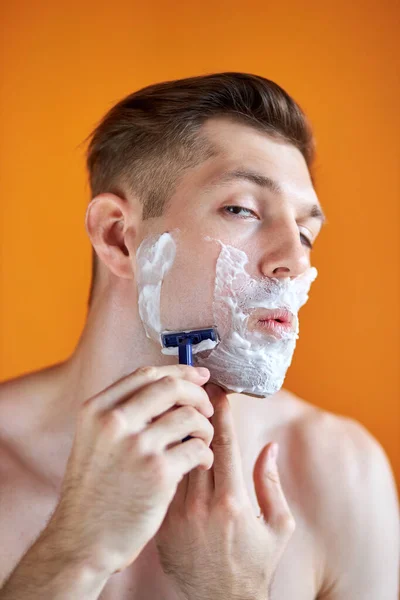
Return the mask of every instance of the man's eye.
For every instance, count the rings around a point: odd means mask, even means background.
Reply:
[[[307,246],[310,250],[313,248],[313,244],[311,242],[304,234],[300,233],[300,237],[302,241],[303,244]]]
[[[224,211],[232,215],[238,216],[244,219],[248,218],[252,216],[258,219],[258,215],[253,211],[244,207],[233,205],[231,206],[227,206],[223,207]],[[300,232],[300,238],[303,244],[311,250],[313,248],[313,244],[307,236]]]
[[[224,210],[229,213],[235,215],[239,216],[242,218],[247,218],[249,215],[258,218],[258,217],[255,212],[249,209],[239,206],[234,205],[232,206],[228,206],[224,207]],[[241,213],[247,213],[247,216],[240,214]]]

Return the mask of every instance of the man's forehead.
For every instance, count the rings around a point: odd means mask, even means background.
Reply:
[[[252,171],[276,180],[281,180],[282,187],[289,179],[297,188],[313,188],[313,184],[307,164],[300,150],[287,141],[270,135],[253,127],[224,118],[215,118],[210,120],[203,125],[202,132],[213,151],[209,158],[204,165],[205,184],[212,184],[231,172],[236,171]]]
[[[300,194],[310,193],[315,193],[311,180],[299,181],[288,172],[288,177],[283,177],[267,164],[262,164],[257,166],[252,162],[249,166],[249,161],[243,162],[239,161],[228,166],[223,166],[214,170],[213,173],[205,174],[204,187],[210,191],[216,188],[225,186],[236,183],[250,184],[256,187],[267,190],[276,195],[291,195],[296,192]]]
[[[260,155],[265,160],[273,162],[289,162],[296,163],[298,167],[302,167],[308,170],[304,157],[298,148],[288,141],[276,135],[272,135],[268,132],[251,125],[224,116],[211,118],[203,124],[200,135],[209,143],[213,150],[215,155],[241,161],[248,159],[256,160]]]

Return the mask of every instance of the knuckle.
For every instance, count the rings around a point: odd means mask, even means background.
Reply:
[[[207,402],[205,403],[210,403],[209,397],[207,393],[203,387],[197,386],[195,387],[196,391],[199,395],[199,398],[201,398],[201,400]]]
[[[134,371],[134,375],[137,376],[144,377],[150,379],[155,375],[155,371],[156,371],[155,367],[149,366],[142,366],[144,367],[140,367]]]
[[[152,448],[147,437],[146,432],[142,432],[137,434],[131,435],[128,444],[128,450],[136,456],[139,460],[144,461],[141,463],[145,466],[145,470],[148,476],[154,479],[160,478],[163,480],[168,473],[168,462],[166,456],[161,451],[157,451]]]
[[[146,467],[150,476],[162,487],[169,484],[170,478],[170,470],[169,466],[168,461],[164,454],[151,453],[153,454],[148,455],[146,459]]]
[[[206,419],[207,426],[206,424],[206,426],[208,430],[209,438],[210,436],[210,441],[212,441],[214,437],[215,428],[214,427],[210,422],[210,421]]]
[[[95,396],[84,401],[80,408],[78,415],[80,421],[84,420],[91,417],[95,412]]]
[[[199,414],[199,424],[200,422],[199,428],[204,436],[204,440],[206,444],[206,446],[208,449],[213,439],[214,429],[212,425],[210,423],[204,416]]]
[[[232,445],[232,441],[229,435],[224,433],[218,432],[220,433],[215,434],[213,438],[213,446],[225,447],[229,447]]]
[[[180,384],[180,380],[177,378],[171,375],[167,375],[162,379],[162,383],[176,393],[178,391]]]
[[[130,452],[141,457],[146,456],[147,452],[147,443],[145,437],[143,433],[140,433],[129,436],[128,448]]]
[[[268,483],[269,482],[270,482],[275,485],[280,485],[280,481],[278,472],[276,471],[268,471],[265,473],[265,477]]]
[[[111,410],[104,412],[99,416],[99,420],[101,429],[109,433],[113,434],[117,434],[123,430],[125,426],[125,419],[122,412],[119,408],[115,408]]]
[[[286,534],[291,534],[295,531],[296,525],[295,519],[291,513],[284,512],[279,515],[276,520],[276,527],[279,533]]]
[[[190,455],[191,453],[198,464],[198,466],[202,465],[208,467],[210,467],[213,463],[214,455],[209,446],[205,443],[203,439],[197,437],[193,437],[191,441],[191,448]]]
[[[242,511],[242,506],[240,501],[236,498],[230,494],[227,494],[220,498],[218,502],[219,508],[224,516],[231,518],[237,518],[241,515]]]

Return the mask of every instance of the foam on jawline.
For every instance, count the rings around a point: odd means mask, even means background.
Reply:
[[[221,248],[217,261],[213,308],[214,320],[221,338],[219,345],[207,355],[198,355],[195,360],[196,365],[207,367],[211,373],[211,380],[231,391],[248,393],[264,397],[274,394],[282,387],[287,370],[291,362],[299,332],[298,312],[307,300],[310,287],[317,275],[316,269],[310,267],[301,275],[293,279],[287,277],[282,279],[274,278],[255,279],[245,270],[249,257],[241,250],[224,244],[220,241],[206,238],[219,244]],[[295,326],[293,331],[286,332],[279,340],[260,331],[250,331],[247,326],[251,311],[256,308],[274,309],[285,308],[295,316]]]
[[[309,268],[300,277],[279,279],[273,278],[253,279],[245,268],[249,258],[243,251],[210,238],[204,238],[209,242],[218,243],[221,249],[217,261],[213,305],[214,323],[218,329],[220,340],[218,344],[210,340],[193,347],[195,366],[206,366],[210,371],[212,381],[231,391],[249,393],[263,397],[271,395],[281,388],[294,351],[299,330],[297,315],[298,309],[307,302],[310,285],[317,275],[316,268]],[[170,232],[158,236],[144,239],[137,252],[138,273],[139,311],[147,336],[160,344],[163,354],[178,354],[178,349],[167,349],[162,347],[161,336],[163,329],[160,316],[161,288],[164,277],[172,266],[176,253],[176,244]],[[285,308],[295,315],[295,329],[279,339],[268,337],[263,333],[248,330],[247,323],[251,309],[260,308]]]

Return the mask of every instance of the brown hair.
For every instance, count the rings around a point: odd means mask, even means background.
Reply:
[[[314,138],[307,118],[297,103],[276,83],[260,76],[245,73],[225,72],[153,84],[129,95],[113,106],[88,137],[87,167],[92,198],[102,192],[112,192],[126,198],[130,193],[135,193],[143,204],[143,219],[161,215],[166,203],[171,196],[179,178],[187,169],[214,154],[210,144],[201,136],[199,131],[204,122],[211,117],[227,116],[252,126],[274,137],[282,139],[296,146],[304,157],[310,171],[315,152]],[[93,249],[92,278],[89,306],[92,299],[96,274],[96,255]]]

